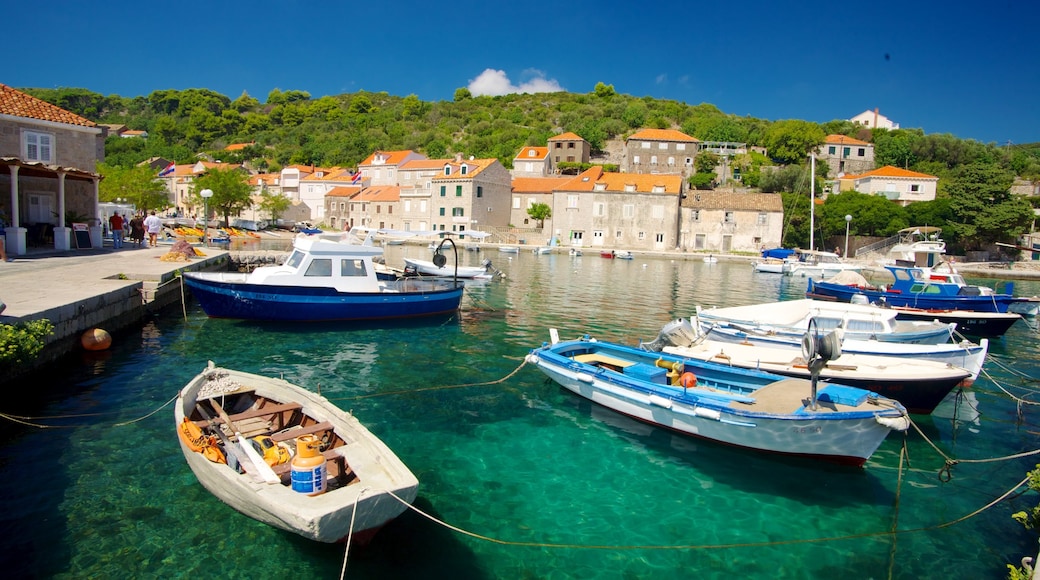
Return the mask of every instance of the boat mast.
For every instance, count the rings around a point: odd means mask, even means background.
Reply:
[[[815,156],[810,153],[811,169],[809,189],[810,197],[810,239],[809,250],[815,249],[814,242],[814,215],[815,197],[814,193],[815,179]]]

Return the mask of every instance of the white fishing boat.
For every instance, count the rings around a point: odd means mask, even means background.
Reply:
[[[782,273],[786,275],[806,277],[830,277],[846,271],[860,272],[863,266],[845,261],[837,253],[822,251],[796,249],[794,256],[782,265]]]
[[[865,305],[807,299],[802,299],[734,307],[704,309],[698,306],[696,318],[703,328],[712,325],[722,328],[728,327],[751,334],[766,335],[781,335],[798,338],[802,336],[810,319],[815,320],[822,330],[828,331],[840,328],[844,331],[845,339],[871,340],[917,344],[943,344],[951,341],[956,325],[952,323],[943,323],[932,320],[898,320],[896,311]]]
[[[553,341],[529,352],[526,360],[568,390],[591,401],[638,420],[692,436],[764,452],[809,457],[861,466],[873,453],[891,430],[902,431],[910,427],[906,409],[898,402],[855,387],[825,383],[817,390],[817,382],[648,351],[586,337],[577,340],[557,341],[552,331]],[[822,347],[812,355],[814,365],[827,358]]]
[[[483,259],[480,266],[458,266],[446,262],[440,266],[432,261],[410,258],[403,258],[406,266],[405,275],[409,274],[411,267],[417,275],[449,278],[456,276],[463,279],[491,279],[495,276],[490,259]]]
[[[912,413],[928,414],[955,388],[967,385],[972,373],[967,369],[939,362],[911,358],[849,353],[842,344],[840,355],[826,363],[819,372],[820,380],[862,388],[899,401]],[[800,343],[797,349],[754,340],[737,343],[713,340],[697,333],[690,321],[680,319],[666,324],[655,341],[641,345],[648,350],[748,369],[760,370],[786,376],[809,379],[812,375]]]
[[[178,396],[173,414],[180,446],[186,461],[201,484],[222,502],[251,518],[315,541],[365,543],[385,524],[402,513],[417,495],[418,480],[394,453],[355,418],[321,396],[284,380],[216,367],[210,362],[208,367],[187,383]],[[201,518],[221,517],[221,513],[200,503]]]

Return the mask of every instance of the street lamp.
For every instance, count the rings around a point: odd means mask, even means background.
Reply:
[[[852,217],[850,214],[846,214],[845,217],[846,225],[845,240],[844,253],[843,258],[847,258],[848,253],[849,235],[849,228]]]
[[[208,199],[213,196],[213,191],[209,189],[204,189],[200,191],[200,195],[204,200],[204,220],[203,218],[204,226],[204,245],[208,247]]]

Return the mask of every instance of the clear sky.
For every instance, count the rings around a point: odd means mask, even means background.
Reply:
[[[13,2],[4,7],[4,43],[9,50],[0,67],[0,82],[14,87],[83,88],[106,95],[145,96],[155,90],[206,88],[236,99],[244,92],[264,102],[271,89],[307,91],[315,98],[364,90],[402,96],[413,94],[426,101],[452,100],[456,89],[467,86],[475,95],[561,90],[589,94],[600,81],[624,94],[715,105],[726,113],[772,120],[797,119],[819,122],[848,118],[875,108],[902,127],[1001,144],[1040,142],[1040,3],[1035,0],[916,0],[853,2],[818,1],[582,0],[535,2],[400,0],[388,2],[357,0],[261,0],[190,3],[111,0],[100,2],[57,0],[45,3]]]

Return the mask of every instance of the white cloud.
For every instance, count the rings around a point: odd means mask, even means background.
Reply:
[[[668,82],[668,77],[666,73],[663,73],[656,76],[655,80],[656,84],[667,84]]]
[[[468,88],[474,96],[498,96],[516,93],[532,93],[559,92],[565,90],[555,79],[546,79],[544,73],[535,69],[524,70],[524,75],[532,75],[531,79],[521,83],[519,86],[513,85],[504,71],[489,68],[482,72],[477,78],[470,81]]]

